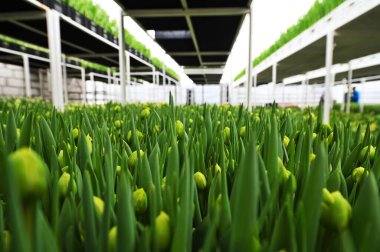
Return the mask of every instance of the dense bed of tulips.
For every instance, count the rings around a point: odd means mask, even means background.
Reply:
[[[171,101],[167,104],[132,104],[124,106],[112,103],[94,106],[68,105],[64,112],[57,111],[48,103],[38,100],[2,99],[0,106],[0,250],[9,251],[256,251],[376,251],[380,246],[380,209],[379,186],[380,173],[379,134],[375,122],[365,123],[350,122],[349,117],[334,111],[331,125],[322,124],[320,109],[288,109],[262,108],[249,112],[242,107],[220,106],[174,106]]]

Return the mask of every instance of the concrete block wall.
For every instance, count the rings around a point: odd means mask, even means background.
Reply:
[[[0,97],[23,97],[26,95],[24,74],[24,70],[22,66],[0,63]],[[51,100],[51,85],[49,82],[50,74],[47,70],[41,69],[42,70],[31,69],[30,73],[31,83],[31,91],[32,97],[42,97],[46,100]],[[76,78],[67,78],[68,92],[68,97],[70,102],[82,102],[82,83],[80,79]]]

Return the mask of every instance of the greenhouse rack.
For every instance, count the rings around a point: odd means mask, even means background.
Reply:
[[[270,83],[278,84],[282,79],[292,76],[301,74],[305,75],[310,71],[324,67],[326,68],[326,89],[325,93],[327,102],[325,103],[324,114],[324,122],[328,122],[330,107],[329,100],[331,87],[334,80],[334,74],[332,71],[332,64],[347,64],[353,59],[380,52],[380,37],[377,32],[380,15],[380,0],[347,0],[316,23],[279,49],[273,54],[252,69],[253,88],[259,84]],[[233,86],[238,86],[246,81],[245,75],[238,80],[234,81]],[[275,97],[276,85],[273,85],[273,97]],[[361,28],[366,26],[366,30]]]
[[[49,61],[52,75],[52,92],[53,102],[56,107],[62,110],[64,107],[64,100],[62,74],[61,63],[61,56],[63,52],[68,57],[74,56],[85,59],[91,59],[93,62],[115,68],[119,68],[120,63],[119,46],[59,12],[35,0],[28,0],[24,1],[6,1],[1,11],[2,16],[0,19],[0,29],[5,35],[24,40],[29,43],[39,46],[49,48]],[[133,63],[140,64],[149,68],[156,69],[151,63],[125,50],[124,54],[126,58],[125,63],[130,62],[133,58]],[[131,66],[125,65],[125,69],[129,69],[126,73],[130,72]],[[127,80],[131,78],[127,77],[124,85],[128,84]],[[122,102],[127,102],[123,99]]]

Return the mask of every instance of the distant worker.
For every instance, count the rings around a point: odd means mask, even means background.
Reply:
[[[353,87],[353,90],[351,98],[351,102],[355,103],[359,103],[360,101],[360,95],[359,91],[356,90],[356,87]]]

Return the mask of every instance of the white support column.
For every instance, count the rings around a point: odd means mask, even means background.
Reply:
[[[65,56],[62,56],[62,66],[63,82],[64,98],[64,102],[67,103],[69,102],[68,95],[68,89],[67,78],[66,61]]]
[[[305,76],[305,81],[304,79],[305,85],[305,95],[304,100],[305,108],[308,107],[308,94],[309,82],[309,78],[307,73]]]
[[[120,76],[121,96],[121,103],[124,104],[126,103],[126,70],[127,72],[126,63],[125,45],[124,26],[124,14],[122,10],[121,9],[119,16],[119,68]]]
[[[49,9],[46,11],[47,23],[48,38],[50,61],[51,76],[52,92],[52,101],[54,105],[57,109],[62,111],[64,110],[63,91],[62,73],[61,62],[61,53],[62,55],[61,46],[61,41],[60,26],[59,13],[54,10]]]
[[[251,5],[249,14],[249,29],[248,50],[248,61],[246,73],[247,75],[247,107],[250,112],[252,108],[251,98],[252,82],[253,55],[252,46],[253,36],[252,32],[253,26],[253,18],[252,3]]]
[[[131,86],[131,66],[130,61],[131,57],[129,53],[126,56],[126,88],[128,100],[127,98],[126,102],[130,100],[131,98],[131,94],[128,94],[129,90],[130,92]]]
[[[169,97],[167,85],[166,80],[167,82],[166,77],[166,72],[165,65],[163,65],[163,79],[164,95],[165,98],[163,99],[167,102],[169,101]]]
[[[257,86],[257,75],[256,73],[253,77],[253,87],[255,93],[257,91],[255,90]],[[253,98],[253,106],[254,108],[258,105],[257,104],[256,96],[254,100]]]
[[[347,84],[348,88],[347,96],[346,113],[350,113],[351,98],[352,92],[352,78],[353,74],[352,65],[350,61],[348,64],[349,69],[348,72],[348,80]]]
[[[26,97],[31,97],[31,88],[30,71],[29,59],[26,54],[22,56],[23,60],[24,73],[25,91]]]
[[[283,83],[282,90],[282,101],[284,108],[286,106],[285,95],[285,91],[286,87],[285,83]]]
[[[43,99],[44,95],[43,94],[44,90],[43,85],[44,87],[43,82],[43,74],[42,69],[39,69],[38,72],[39,85],[40,89],[40,95]]]
[[[325,84],[324,103],[323,123],[328,124],[329,122],[330,117],[331,101],[332,96],[331,93],[331,89],[333,81],[333,77],[332,68],[333,61],[334,41],[334,31],[330,31],[327,35],[326,42],[326,56],[325,60],[326,60],[325,66],[326,70]]]
[[[81,74],[82,90],[82,100],[83,104],[86,104],[87,100],[87,91],[85,75],[85,70],[83,67],[81,70]]]
[[[111,91],[111,70],[109,67],[107,70],[107,89],[106,87],[107,93],[107,101],[111,101],[110,95]]]
[[[273,91],[272,96],[272,102],[274,103],[276,99],[276,92],[277,76],[277,63],[274,63],[272,67],[272,80],[273,88],[272,93]]]
[[[97,90],[94,78],[94,74],[92,72],[89,74],[90,78],[90,82],[94,89],[93,88],[94,92],[93,90],[94,98],[93,98],[94,100],[94,104],[97,104]]]

